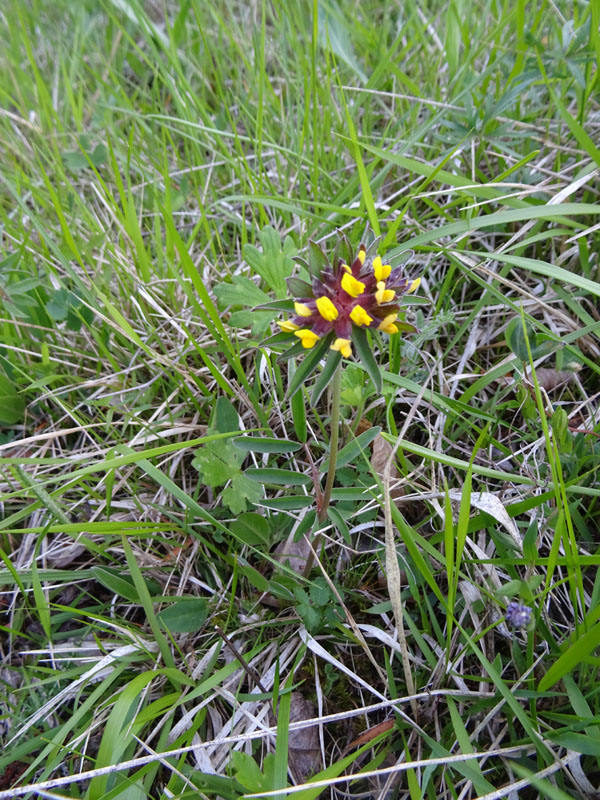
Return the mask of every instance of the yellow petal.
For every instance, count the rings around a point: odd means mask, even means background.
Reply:
[[[341,286],[346,293],[352,297],[356,297],[363,293],[365,288],[365,284],[355,278],[350,273],[346,272],[342,277]]]
[[[418,279],[413,280],[411,284],[407,290],[407,294],[411,293],[415,291],[419,288],[421,282],[421,278],[416,278]]]
[[[377,284],[377,291],[375,295],[378,305],[391,302],[395,296],[395,291],[391,290],[385,290],[385,281],[379,281]]]
[[[349,358],[352,353],[352,349],[350,340],[341,338],[337,338],[332,345],[330,349],[335,350],[341,352],[342,357]]]
[[[357,325],[360,326],[364,325],[369,326],[372,321],[372,317],[358,304],[355,308],[353,308],[349,315],[350,319]]]
[[[358,252],[357,257],[361,264],[362,265],[363,265],[365,260],[366,255],[365,248],[361,247]]]
[[[391,272],[391,265],[387,264],[383,264],[381,258],[377,255],[373,261],[373,268],[377,282],[386,280],[389,276]]]
[[[317,309],[322,317],[327,321],[332,321],[338,318],[339,313],[336,307],[328,297],[321,297],[316,300]]]
[[[294,308],[298,316],[307,317],[312,316],[313,314],[312,310],[306,305],[298,302],[294,302]]]
[[[382,321],[377,329],[389,334],[393,334],[398,332],[398,327],[394,323],[397,318],[397,313],[393,313],[385,317]]]
[[[309,349],[313,347],[320,337],[311,330],[309,329],[301,329],[294,332],[294,335],[298,337],[301,341],[302,345],[305,349]]]
[[[278,321],[277,323],[283,332],[293,332],[301,327],[297,325],[288,319],[283,321]]]

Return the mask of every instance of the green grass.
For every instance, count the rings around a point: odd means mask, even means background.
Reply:
[[[27,4],[7,0],[1,13],[0,174],[0,638],[2,694],[0,796],[129,800],[352,795],[432,800],[441,797],[585,798],[600,782],[600,417],[599,4],[583,2],[302,2],[238,3],[34,0]],[[284,277],[315,240],[331,255],[341,230],[357,248],[367,228],[381,236],[380,253],[423,281],[408,317],[419,333],[375,338],[384,389],[376,394],[359,362],[343,362],[340,454],[328,522],[310,581],[297,560],[315,520],[314,478],[328,463],[330,397],[326,391],[311,405],[316,372],[289,398],[305,373],[302,359],[277,361],[278,347],[262,343],[279,312],[248,308],[287,297]],[[511,598],[534,609],[530,630],[512,631],[503,618]],[[395,452],[390,480],[371,451]]]

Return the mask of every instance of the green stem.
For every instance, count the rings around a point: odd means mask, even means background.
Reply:
[[[331,385],[330,445],[329,464],[325,487],[318,513],[317,520],[320,528],[326,520],[335,478],[338,451],[340,420],[341,370],[342,365],[341,361],[334,373]],[[315,536],[313,543],[313,550],[309,553],[303,575],[308,578],[314,562],[314,552],[318,552],[322,536],[319,530]]]

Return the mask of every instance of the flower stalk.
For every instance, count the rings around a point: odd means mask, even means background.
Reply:
[[[331,385],[330,445],[329,450],[329,464],[324,492],[318,500],[317,517],[318,524],[321,529],[326,519],[335,479],[339,441],[341,385],[341,361],[335,370]],[[313,550],[309,553],[304,571],[304,577],[308,577],[314,562],[314,552],[318,552],[322,537],[320,530],[316,534],[313,543]]]

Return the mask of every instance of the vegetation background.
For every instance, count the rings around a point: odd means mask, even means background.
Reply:
[[[1,703],[0,796],[131,800],[271,795],[301,797],[466,798],[591,798],[600,785],[600,576],[600,364],[599,2],[475,0],[203,2],[199,0],[5,0],[0,11],[1,236],[0,275]],[[328,394],[312,406],[309,383],[289,401],[285,390],[298,366],[261,344],[276,313],[248,309],[287,293],[284,280],[312,238],[332,254],[339,230],[357,247],[367,227],[380,238],[379,253],[421,279],[420,304],[407,314],[420,333],[374,341],[384,386],[377,394],[357,361],[346,362],[342,385],[343,447],[324,546],[310,581],[298,570],[313,507],[314,481],[328,459]],[[512,599],[533,609],[529,626],[508,627],[504,612]]]

